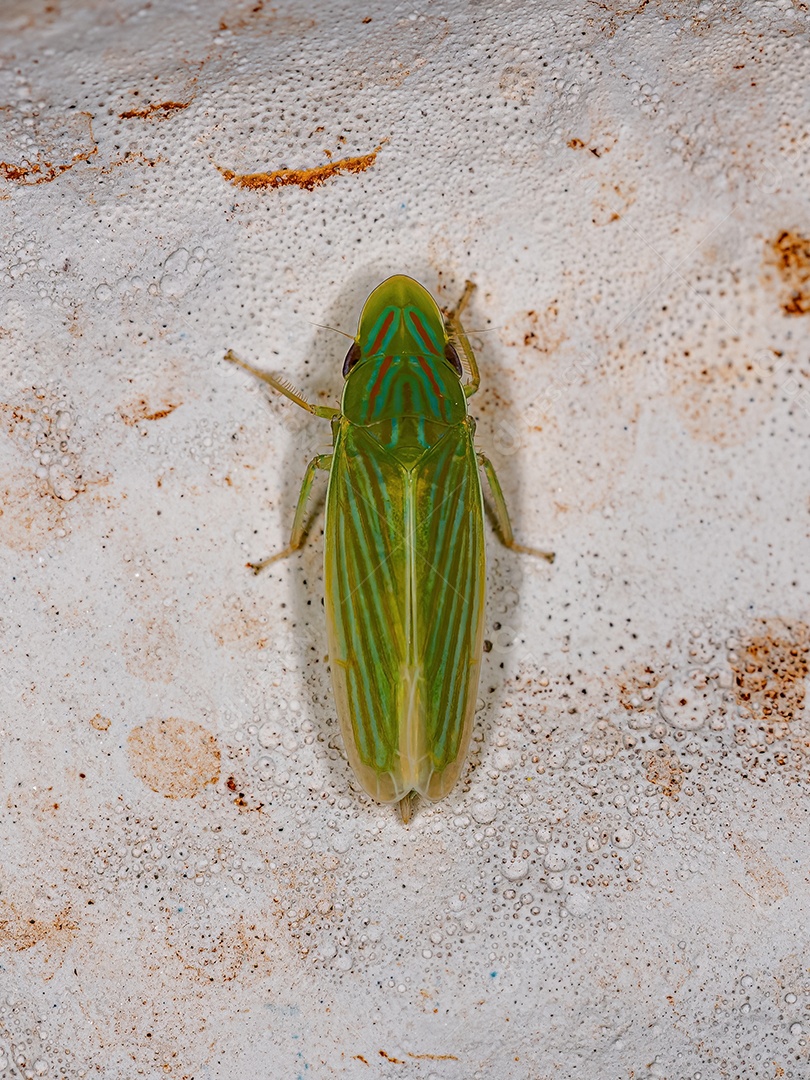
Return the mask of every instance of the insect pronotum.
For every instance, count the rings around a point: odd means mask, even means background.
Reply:
[[[228,352],[226,356],[308,411],[332,422],[333,452],[312,458],[303,479],[288,547],[252,567],[255,572],[300,548],[306,537],[306,507],[317,469],[329,470],[325,524],[325,604],[333,688],[347,755],[357,777],[369,796],[383,803],[398,803],[403,820],[408,822],[416,795],[433,802],[447,796],[463,768],[471,735],[483,646],[485,575],[484,507],[479,468],[487,475],[500,537],[507,547],[553,560],[553,556],[515,543],[502,490],[490,460],[474,447],[475,424],[466,404],[481,383],[476,360],[459,318],[475,286],[468,281],[458,307],[443,317],[434,299],[416,280],[398,274],[385,280],[368,297],[342,368],[345,379],[340,409],[309,403],[284,380],[259,370]]]

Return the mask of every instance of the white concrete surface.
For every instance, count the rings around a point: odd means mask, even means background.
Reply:
[[[516,3],[409,0],[401,3],[5,2],[0,6],[0,657],[2,809],[0,816],[0,1073],[3,1077],[350,1078],[358,1077],[703,1080],[810,1076],[810,996],[807,673],[810,362],[808,14],[803,3]],[[335,402],[346,341],[314,323],[352,330],[366,293],[389,272],[409,272],[450,304],[469,275],[479,283],[470,317],[484,382],[473,411],[507,493],[518,537],[558,551],[553,568],[491,546],[487,656],[472,758],[463,782],[443,804],[422,808],[409,828],[358,792],[342,752],[328,681],[318,526],[306,551],[254,579],[243,564],[285,544],[304,463],[328,443],[329,431],[221,361],[227,347],[288,376],[321,402]],[[239,187],[238,176],[323,168],[330,157],[341,169],[262,181]]]

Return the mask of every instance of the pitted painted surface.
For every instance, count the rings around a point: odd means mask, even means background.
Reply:
[[[808,216],[808,28],[802,4],[421,2],[331,3],[8,3],[0,4],[0,572],[0,739],[0,1074],[4,1077],[369,1077],[378,1072],[418,1078],[802,1078],[808,1074],[808,594],[810,220]],[[347,342],[324,325],[354,334],[359,305],[392,273],[416,277],[448,308],[471,276],[479,285],[465,318],[481,368],[476,441],[498,466],[519,540],[558,552],[550,571],[487,541],[490,563],[484,661],[469,765],[448,800],[417,813],[408,829],[361,793],[343,754],[329,681],[319,518],[307,549],[255,579],[243,564],[285,546],[303,467],[325,448],[329,431],[222,360],[226,348],[288,377],[318,404],[338,406]]]

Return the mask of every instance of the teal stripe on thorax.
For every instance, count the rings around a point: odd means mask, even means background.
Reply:
[[[350,372],[344,388],[343,415],[352,422],[369,428],[381,422],[407,418],[423,418],[427,423],[456,424],[467,415],[466,399],[458,376],[444,358],[422,352],[399,355],[390,352],[365,358]]]

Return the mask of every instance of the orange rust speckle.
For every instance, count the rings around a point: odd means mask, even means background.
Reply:
[[[656,709],[657,705],[653,692],[661,681],[661,676],[649,663],[639,662],[627,666],[620,674],[618,686],[620,703],[625,710],[634,712],[640,710],[651,711]]]
[[[381,146],[370,153],[362,156],[341,159],[308,169],[283,169],[268,173],[241,174],[216,166],[221,175],[235,186],[251,190],[258,190],[288,186],[296,186],[309,191],[342,173],[360,173],[374,165]]]
[[[128,738],[128,752],[133,772],[152,790],[169,798],[189,798],[194,796],[206,785],[219,780],[221,754],[215,738],[203,725],[173,717],[165,719],[154,719],[133,730]]]
[[[226,782],[226,785],[229,790],[236,793],[237,785],[234,776],[229,776]]]
[[[810,669],[808,654],[810,650],[810,628],[804,623],[774,624],[764,627],[764,633],[745,642],[738,652],[738,659],[731,665],[735,675],[734,692],[737,704],[746,707],[754,720],[767,725],[789,723],[802,714],[805,701],[805,679]]]
[[[759,902],[768,905],[775,903],[788,895],[789,889],[787,879],[780,869],[775,865],[760,845],[756,844],[737,834],[732,840],[732,845],[735,852],[741,859],[746,873],[757,886]],[[746,889],[742,889],[750,896]]]
[[[398,1059],[394,1057],[389,1056],[384,1050],[380,1049],[378,1054],[386,1060],[392,1063],[403,1064],[405,1063],[403,1059]]]
[[[355,1055],[353,1059],[361,1061],[363,1063],[368,1066],[369,1064],[366,1058],[361,1055]]]
[[[12,903],[0,901],[0,942],[8,942],[18,951],[24,951],[43,941],[64,947],[79,927],[69,919],[70,907],[66,908],[51,920],[39,919],[21,914]]]
[[[567,147],[574,149],[581,149],[585,147],[584,141],[578,138],[571,138],[567,143]]]
[[[30,186],[50,182],[66,171],[72,168],[79,162],[86,161],[97,152],[97,146],[93,146],[90,150],[76,154],[70,162],[55,164],[48,161],[35,162],[24,165],[4,162],[0,162],[0,173],[6,180],[18,183],[24,186]]]
[[[408,1057],[418,1060],[429,1060],[434,1061],[459,1060],[458,1056],[447,1054],[443,1055],[429,1054],[418,1054],[407,1052]]]
[[[185,102],[167,101],[160,103],[153,103],[139,109],[128,110],[119,114],[119,119],[127,119],[138,118],[145,119],[154,117],[160,120],[164,119],[174,111],[181,110],[188,108],[192,101]]]
[[[770,261],[775,267],[787,289],[787,295],[783,298],[781,306],[784,313],[791,316],[810,314],[810,239],[795,232],[786,230],[781,232],[777,238],[770,243]]]
[[[102,731],[108,730],[111,725],[111,720],[97,713],[90,720],[90,725],[97,730]]]
[[[169,415],[180,406],[182,402],[168,404],[160,409],[152,410],[145,399],[141,398],[131,405],[119,409],[119,414],[127,426],[135,426],[138,422],[159,420]]]
[[[680,792],[683,782],[684,771],[676,754],[667,748],[663,746],[660,750],[648,752],[645,759],[646,777],[649,782],[661,788],[665,796],[676,798]]]

